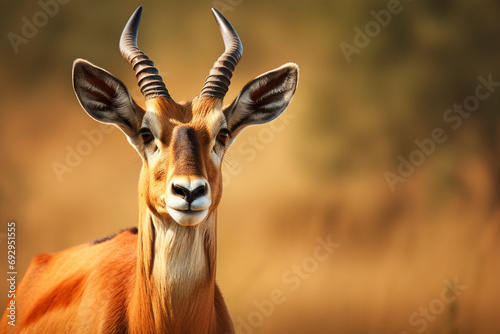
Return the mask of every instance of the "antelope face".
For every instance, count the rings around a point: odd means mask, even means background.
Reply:
[[[214,99],[197,99],[191,104],[179,105],[172,101],[162,99],[150,104],[143,117],[136,148],[143,159],[143,169],[141,175],[141,190],[150,209],[154,212],[165,217],[171,217],[178,223],[182,225],[195,225],[203,221],[210,211],[214,210],[218,205],[221,195],[221,164],[224,153],[229,143],[230,135],[225,117],[219,102]]]
[[[245,85],[238,96],[230,105],[223,107],[223,99],[228,89],[232,73],[242,54],[242,46],[237,34],[227,20],[217,10],[213,11],[223,37],[226,48],[210,72],[199,96],[190,103],[179,104],[172,99],[152,62],[136,45],[137,31],[142,10],[140,6],[130,18],[122,34],[120,48],[122,54],[135,70],[139,85],[146,100],[146,107],[142,108],[133,100],[124,84],[110,73],[82,59],[76,60],[73,67],[73,84],[78,100],[86,112],[97,121],[114,124],[122,130],[142,158],[143,164],[140,179],[140,196],[153,214],[172,219],[180,225],[191,226],[200,224],[218,205],[222,192],[221,166],[224,154],[239,133],[249,125],[265,123],[277,118],[289,104],[294,94],[298,79],[298,66],[290,63],[259,76]]]

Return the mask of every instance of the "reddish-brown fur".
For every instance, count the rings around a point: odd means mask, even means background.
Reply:
[[[1,333],[112,333],[227,334],[234,333],[233,325],[223,299],[215,282],[217,209],[222,193],[221,161],[227,148],[238,134],[249,125],[266,123],[278,117],[291,102],[298,80],[298,65],[290,63],[263,74],[248,83],[229,107],[223,108],[221,94],[202,94],[190,103],[177,103],[170,98],[166,90],[159,90],[153,95],[146,96],[146,109],[141,108],[133,101],[124,85],[110,73],[84,60],[75,60],[73,71],[73,85],[79,102],[89,115],[100,122],[115,124],[122,130],[143,160],[139,181],[139,219],[137,231],[129,230],[112,237],[49,255],[40,255],[34,259],[18,288],[16,298],[16,327],[9,325],[6,311],[0,323]],[[214,76],[209,81],[209,91],[219,84],[221,90],[228,89]],[[150,74],[156,70],[149,68]]]
[[[39,255],[33,260],[17,290],[16,301],[16,327],[10,326],[5,313],[0,324],[3,333],[139,333],[234,333],[233,325],[215,280],[216,254],[216,209],[221,197],[221,179],[220,166],[215,166],[209,156],[209,138],[204,119],[217,103],[216,98],[198,99],[191,104],[180,105],[163,97],[149,101],[148,109],[159,116],[162,132],[160,140],[170,151],[169,156],[176,153],[172,133],[177,126],[189,126],[196,130],[200,153],[199,171],[210,183],[213,204],[206,220],[197,226],[181,226],[167,217],[159,218],[155,208],[159,194],[164,193],[168,178],[194,170],[182,169],[183,161],[163,160],[151,167],[145,160],[140,176],[139,189],[140,216],[137,234],[127,230],[108,240],[78,246],[57,253]],[[190,270],[195,268],[183,267],[186,258],[190,258],[191,248],[203,250],[203,265],[200,272],[189,274]],[[159,229],[174,237],[165,249]],[[167,272],[156,272],[155,268],[164,264]]]

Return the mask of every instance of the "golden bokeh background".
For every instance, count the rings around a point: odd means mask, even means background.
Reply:
[[[218,282],[239,333],[499,333],[500,282],[500,134],[500,5],[497,1],[325,0],[301,1],[292,0],[138,1],[58,0],[58,7],[46,7],[55,0],[21,0],[1,3],[0,102],[0,268],[7,273],[7,222],[16,221],[17,268],[19,280],[35,254],[59,251],[118,231],[137,222],[137,185],[141,161],[120,131],[98,125],[80,107],[71,88],[71,65],[80,56],[110,71],[126,83],[136,99],[142,103],[133,72],[118,52],[118,40],[125,22],[139,4],[144,6],[138,45],[154,60],[175,100],[188,100],[199,93],[208,71],[224,48],[209,7],[217,7],[232,22],[244,44],[244,55],[235,72],[226,101],[230,102],[249,79],[291,60],[301,66],[298,91],[289,109],[274,123],[252,128],[240,136],[230,151],[224,166],[225,190],[219,209],[218,236]],[[7,301],[7,280],[1,279],[1,306]],[[327,242],[336,243],[331,254],[317,248]],[[30,30],[25,25],[35,22],[40,26]]]

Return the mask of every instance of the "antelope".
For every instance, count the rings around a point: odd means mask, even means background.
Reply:
[[[268,122],[279,116],[291,102],[298,82],[298,66],[291,62],[257,77],[246,84],[231,104],[222,106],[233,72],[242,55],[243,48],[239,37],[227,19],[217,9],[212,10],[224,41],[225,50],[214,64],[198,96],[190,102],[174,102],[154,64],[137,46],[137,34],[142,11],[140,6],[126,24],[120,39],[120,52],[134,70],[145,101],[145,109],[136,103],[123,83],[109,72],[82,59],[75,60],[73,67],[73,87],[79,102],[88,115],[99,122],[113,124],[121,130],[143,160],[139,181],[139,227],[126,229],[116,235],[51,254],[38,255],[32,261],[16,292],[16,327],[8,325],[7,309],[0,325],[2,333],[214,333],[235,333],[227,307],[215,281],[217,208],[221,199],[222,187],[221,164],[225,153],[236,137],[248,126]]]

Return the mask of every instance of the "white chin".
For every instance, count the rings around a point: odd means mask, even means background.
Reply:
[[[167,211],[171,218],[175,220],[179,225],[186,226],[193,226],[197,225],[203,221],[206,217],[208,213],[208,209],[197,211],[188,211],[178,210],[168,207],[167,206]]]

